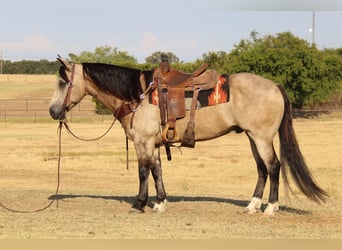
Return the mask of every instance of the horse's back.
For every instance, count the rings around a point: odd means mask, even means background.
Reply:
[[[258,75],[250,73],[237,73],[235,74],[231,74],[229,77],[230,85],[232,89],[230,90],[232,91],[237,90],[239,94],[240,93],[246,95],[257,97],[255,94],[262,96],[277,97],[281,96],[281,93],[278,88],[276,83],[268,79]]]

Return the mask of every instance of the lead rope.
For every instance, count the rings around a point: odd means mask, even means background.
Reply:
[[[18,213],[29,213],[40,212],[50,208],[55,201],[57,202],[57,209],[58,207],[58,195],[60,184],[60,172],[61,152],[61,133],[63,125],[63,121],[60,121],[57,132],[59,135],[59,140],[58,151],[59,151],[58,155],[57,180],[57,184],[55,193],[53,197],[56,199],[52,199],[49,204],[44,207],[34,210],[18,210],[10,208],[6,206],[2,203],[0,201],[0,207],[1,207],[8,211]]]
[[[57,184],[55,194],[52,196],[56,198],[57,199],[52,199],[49,204],[44,207],[34,210],[19,210],[10,208],[5,205],[0,201],[0,207],[1,207],[8,211],[18,213],[29,213],[40,212],[50,208],[55,201],[57,202],[57,209],[58,207],[58,195],[60,183],[60,174],[61,152],[61,137],[63,124],[67,131],[67,132],[76,138],[82,141],[93,141],[101,139],[103,137],[108,134],[108,133],[114,125],[117,119],[116,117],[115,117],[112,123],[105,133],[102,135],[96,138],[92,139],[88,139],[82,138],[78,136],[72,131],[71,130],[65,120],[60,120],[57,132],[59,136],[58,151],[58,155],[57,180]],[[127,161],[127,170],[128,168],[128,142],[126,137]]]

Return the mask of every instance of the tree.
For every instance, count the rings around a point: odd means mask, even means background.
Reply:
[[[329,54],[318,50],[315,46],[311,46],[308,42],[293,35],[289,32],[280,33],[275,36],[269,35],[260,38],[255,31],[249,40],[241,40],[239,44],[235,46],[229,55],[227,65],[229,65],[229,73],[240,72],[250,72],[261,75],[279,83],[284,86],[290,99],[293,103],[295,107],[300,108],[305,105],[309,105],[327,100],[331,95],[335,93],[342,79],[342,58],[336,53]]]
[[[130,55],[125,51],[119,51],[117,47],[105,46],[101,46],[103,47],[97,47],[94,51],[94,52],[85,51],[81,52],[81,54],[77,56],[77,55],[70,53],[69,56],[72,61],[80,63],[81,62],[94,62],[101,63],[114,64],[124,66],[129,66],[136,65],[138,60],[134,57]]]
[[[162,60],[162,58],[165,54],[167,57],[169,62],[172,63],[178,63],[179,61],[179,59],[174,53],[170,52],[165,52],[157,51],[153,53],[152,54],[152,55],[146,58],[145,59],[146,63],[154,65],[159,65],[159,64]]]
[[[6,74],[54,74],[58,71],[59,63],[55,61],[51,62],[43,59],[38,61],[28,60],[24,60],[16,62],[12,62],[8,60],[4,61],[3,64],[3,73]]]
[[[202,55],[202,59],[203,63],[206,63],[210,65],[210,68],[216,69],[219,73],[224,73],[228,72],[229,67],[228,62],[229,62],[228,57],[228,53],[227,53],[223,51],[210,51],[212,52],[205,53]]]

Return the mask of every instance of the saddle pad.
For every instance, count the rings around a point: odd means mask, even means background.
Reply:
[[[202,90],[199,92],[197,109],[202,108],[200,107],[205,107],[228,102],[230,97],[229,88],[229,79],[228,75],[225,75],[225,77],[219,77],[219,78],[215,87],[211,89],[206,90]],[[158,90],[159,89],[154,89],[149,96],[149,103],[159,106]],[[191,98],[193,97],[193,91],[186,91],[185,94],[185,99],[189,99],[189,101],[185,101],[190,104],[185,106],[187,107],[185,108],[190,109]]]

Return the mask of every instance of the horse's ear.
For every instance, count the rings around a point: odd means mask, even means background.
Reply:
[[[72,64],[63,58],[59,55],[58,56],[56,59],[68,70],[70,70],[72,68]]]

